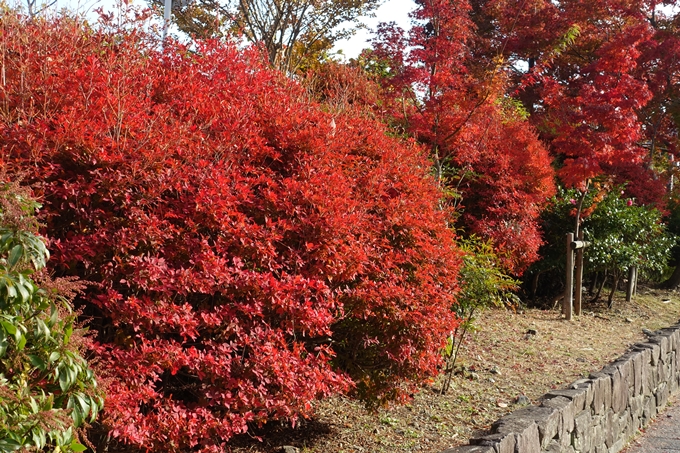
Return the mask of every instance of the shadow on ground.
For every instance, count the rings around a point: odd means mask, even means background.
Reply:
[[[282,446],[291,446],[299,448],[312,447],[320,440],[326,439],[328,436],[332,436],[336,433],[331,424],[312,419],[299,421],[294,428],[288,423],[274,421],[269,423],[262,427],[249,427],[248,433],[236,436],[229,442],[230,447],[238,448],[248,452],[252,449],[270,451],[282,451]]]

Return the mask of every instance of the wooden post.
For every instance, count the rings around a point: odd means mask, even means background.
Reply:
[[[627,286],[626,297],[626,302],[630,302],[635,291],[637,276],[637,271],[636,266],[631,266],[629,269]]]
[[[562,311],[566,320],[572,320],[573,296],[573,273],[574,269],[573,256],[574,254],[572,246],[574,239],[574,233],[567,233],[566,238],[566,271],[565,294],[563,300],[563,309]]]
[[[576,249],[576,263],[575,280],[574,284],[575,288],[574,299],[574,314],[577,316],[581,315],[582,299],[583,292],[582,290],[583,268],[584,251],[584,247],[580,247]],[[578,241],[583,242],[583,230],[581,229],[578,233]]]

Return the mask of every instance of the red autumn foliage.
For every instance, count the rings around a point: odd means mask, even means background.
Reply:
[[[374,107],[381,102],[380,87],[366,77],[361,68],[331,61],[323,64],[307,72],[301,79],[301,84],[305,87],[311,98],[321,103],[326,109],[335,114],[341,113],[354,116],[361,116],[367,114],[371,117],[373,113],[378,113]]]
[[[652,199],[658,204],[662,197],[658,194],[659,190],[650,193],[649,187],[661,189],[670,182],[671,171],[677,176],[677,162],[680,157],[678,131],[680,124],[680,90],[680,33],[678,16],[657,13],[650,22],[655,34],[641,46],[641,55],[635,70],[636,76],[645,82],[653,96],[644,107],[637,112],[642,126],[644,144],[648,151],[646,171],[652,177],[642,178],[637,174],[639,183],[630,184],[638,193],[632,194],[642,200]],[[651,168],[663,169],[670,167],[670,171],[660,175]],[[662,196],[666,190],[661,190]]]
[[[384,25],[371,53],[364,53],[373,60],[367,67],[389,67],[382,81],[385,104],[391,107],[392,123],[401,126],[429,149],[440,184],[454,194],[458,217],[456,226],[466,234],[474,233],[493,242],[497,253],[502,256],[506,270],[519,275],[538,257],[538,250],[542,242],[538,219],[542,207],[554,190],[552,169],[547,151],[526,119],[506,94],[506,69],[489,59],[479,57],[486,42],[475,34],[475,25],[471,19],[472,10],[469,2],[452,2],[437,0],[422,0],[412,16],[418,21],[406,38],[395,26]]]
[[[658,207],[663,213],[667,192],[667,180],[659,175],[658,172],[648,166],[633,162],[624,162],[614,166],[603,165],[602,167],[605,173],[611,176],[614,183],[621,187],[625,187],[624,197],[634,199],[638,205]]]
[[[543,242],[539,221],[540,214],[546,202],[546,197],[553,193],[553,172],[548,154],[529,124],[509,107],[489,105],[482,109],[477,117],[463,132],[461,140],[472,140],[477,152],[457,156],[452,160],[458,167],[467,169],[467,173],[462,173],[456,183],[462,195],[462,211],[459,223],[470,233],[493,240],[505,268],[519,274],[539,258],[538,249]]]
[[[543,0],[521,3],[506,0],[494,1],[475,0],[478,10],[484,12],[476,16],[480,29],[489,31],[493,49],[508,60],[528,62],[529,70],[518,84],[521,96],[536,126],[554,154],[559,165],[558,175],[565,186],[585,188],[588,180],[599,178],[627,184],[630,195],[640,197],[640,202],[657,203],[662,201],[665,185],[650,169],[656,156],[649,152],[649,144],[667,142],[668,132],[659,112],[649,112],[647,105],[653,97],[668,98],[657,89],[668,80],[666,68],[675,57],[660,58],[659,31],[654,29],[655,19],[664,18],[656,3],[643,0],[617,0],[595,1],[568,0],[557,2]]]
[[[161,54],[155,42],[139,32],[101,32],[67,19],[29,21],[8,12],[0,20],[3,81],[0,91],[0,159],[10,172],[24,172],[42,197],[45,226],[52,238],[54,271],[94,282],[81,302],[97,334],[98,365],[112,378],[103,422],[119,440],[155,451],[223,451],[226,440],[256,423],[309,415],[315,398],[352,388],[368,401],[380,402],[400,395],[436,372],[444,339],[456,323],[452,311],[459,258],[438,203],[439,193],[429,174],[430,164],[417,146],[386,137],[380,123],[339,113],[333,118],[308,102],[301,87],[262,66],[258,55],[214,42],[199,44],[194,51],[169,43]]]
[[[546,134],[551,140],[551,146],[564,160],[559,173],[561,180],[568,186],[584,186],[586,181],[604,174],[604,166],[619,166],[631,163],[642,164],[647,151],[640,145],[641,129],[636,112],[646,104],[651,95],[645,83],[635,78],[633,74],[639,54],[639,44],[649,37],[648,28],[644,24],[625,28],[602,43],[592,55],[593,61],[582,65],[576,74],[572,74],[568,87],[554,77],[544,77],[543,82],[542,96],[546,110],[546,114],[541,116]]]

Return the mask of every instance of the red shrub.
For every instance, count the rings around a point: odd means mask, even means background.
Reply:
[[[466,230],[487,239],[492,239],[503,267],[516,275],[521,275],[529,265],[539,258],[538,251],[543,241],[538,221],[547,196],[554,192],[554,174],[548,154],[531,126],[509,106],[490,105],[479,108],[484,114],[479,114],[463,129],[457,142],[461,150],[468,151],[458,153],[453,159],[457,166],[466,170],[457,181],[462,198],[462,205],[460,223]]]
[[[162,55],[138,33],[105,34],[68,21],[29,22],[5,13],[0,38],[4,75],[0,96],[0,147],[5,165],[12,171],[24,171],[42,194],[46,227],[52,235],[56,271],[96,282],[82,302],[97,334],[101,366],[113,377],[104,421],[118,439],[152,449],[219,451],[228,438],[270,418],[293,419],[310,414],[313,399],[353,387],[371,402],[398,396],[400,390],[433,374],[440,360],[439,348],[455,321],[451,311],[458,261],[443,214],[436,209],[439,194],[428,175],[429,163],[417,147],[387,138],[378,122],[347,117],[332,118],[304,100],[303,90],[278,74],[263,68],[255,56],[217,43],[203,44],[195,52],[169,45]]]

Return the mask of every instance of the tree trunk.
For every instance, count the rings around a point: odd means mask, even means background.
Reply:
[[[674,270],[671,276],[665,281],[659,284],[659,287],[665,289],[674,289],[680,286],[680,247],[677,246],[672,249],[672,259],[669,264],[675,266]]]
[[[589,286],[588,293],[591,295],[593,295],[597,286],[599,274],[599,272],[595,272]]]
[[[619,283],[621,274],[621,272],[617,270],[615,270],[613,274],[613,279],[614,279],[611,291],[608,298],[608,309],[611,309],[613,305],[613,298],[615,293],[618,288]]]
[[[531,283],[530,294],[530,298],[531,300],[535,300],[538,286],[539,278],[542,272],[537,272],[532,276]]]
[[[606,281],[607,276],[607,271],[606,269],[603,273],[602,280],[599,285],[597,292],[594,297],[590,302],[592,303],[597,301],[598,300],[599,300],[600,295]]]
[[[674,270],[671,276],[665,281],[660,284],[661,287],[667,289],[672,289],[677,288],[680,284],[680,265],[677,265]]]

